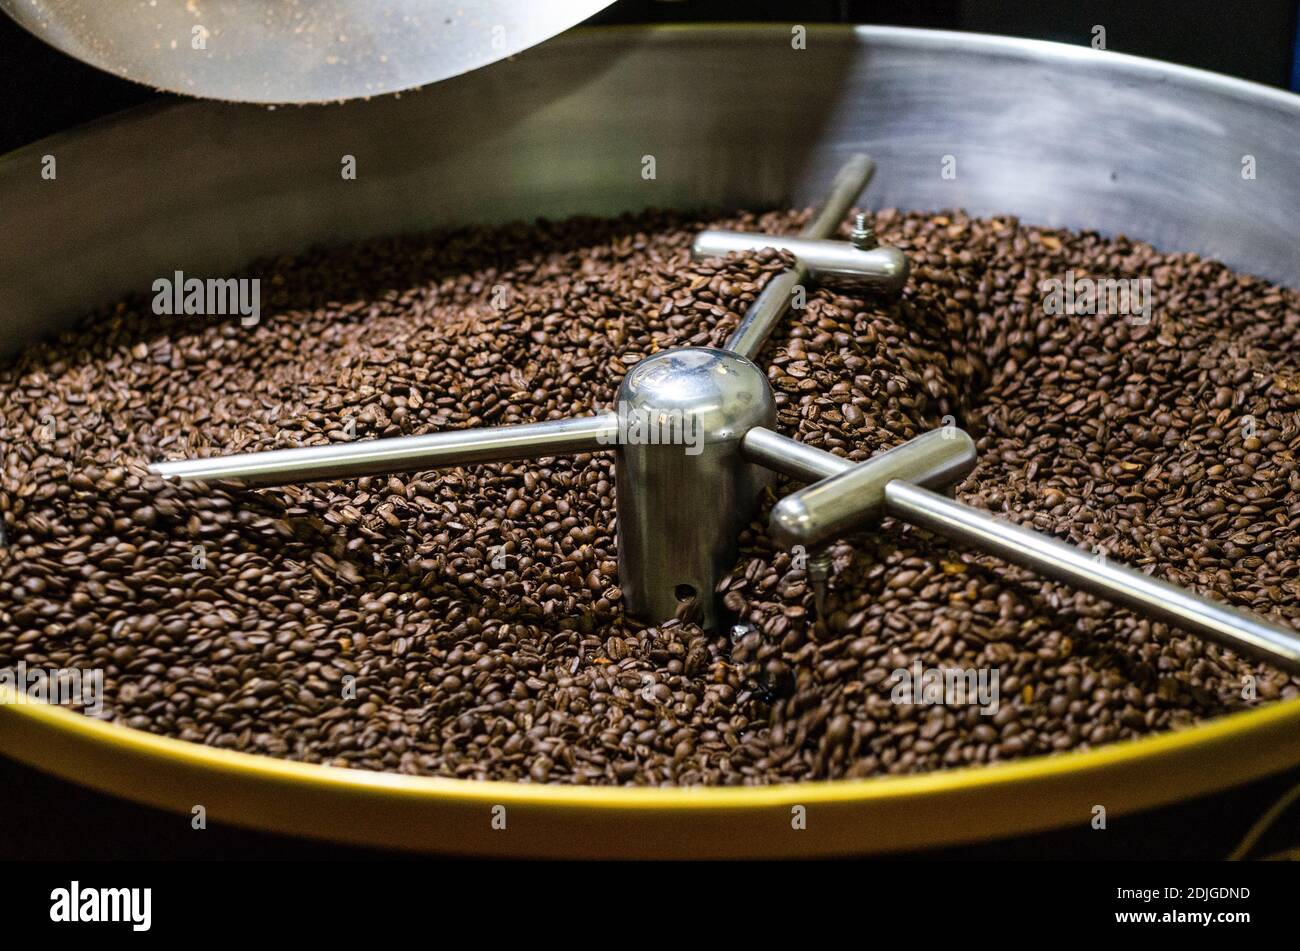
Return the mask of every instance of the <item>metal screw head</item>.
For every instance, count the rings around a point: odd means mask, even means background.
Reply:
[[[813,586],[816,613],[818,621],[826,618],[826,600],[830,575],[832,567],[832,553],[830,544],[824,544],[817,547],[809,554],[807,564],[807,576]]]
[[[858,213],[850,237],[852,244],[860,250],[869,250],[878,246],[873,227],[869,224],[865,213]]]

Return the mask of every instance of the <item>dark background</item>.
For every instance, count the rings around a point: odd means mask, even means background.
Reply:
[[[1088,45],[1095,23],[1105,26],[1108,49],[1182,63],[1300,92],[1300,68],[1296,65],[1298,0],[1251,0],[1235,3],[1188,0],[919,0],[889,3],[851,0],[621,0],[590,23],[772,21],[792,23],[857,22],[990,32]],[[208,857],[365,857],[374,853],[248,832],[211,823],[203,833],[191,831],[187,816],[174,816],[96,794],[0,758],[0,812],[5,817],[0,857],[50,859]],[[1235,791],[1135,817],[1113,819],[1104,833],[1083,828],[934,853],[946,858],[1222,858],[1235,847],[1258,816],[1300,779],[1300,769]],[[145,102],[180,98],[118,79],[62,55],[0,15],[0,153],[117,110]],[[1300,835],[1300,809],[1292,809],[1261,842],[1258,856],[1294,847]]]

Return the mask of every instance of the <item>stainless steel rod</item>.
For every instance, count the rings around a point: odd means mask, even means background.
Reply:
[[[1224,605],[1136,570],[1098,559],[1082,550],[904,481],[890,481],[885,487],[885,512],[947,538],[962,542],[1053,579],[1058,580],[1150,617],[1221,644],[1235,651],[1275,665],[1293,673],[1300,673],[1300,634],[1246,611]]]
[[[855,464],[851,461],[837,456],[824,450],[802,443],[763,427],[754,427],[745,434],[741,446],[742,453],[747,460],[794,478],[811,483],[853,469]]]
[[[770,280],[750,307],[725,345],[726,349],[751,359],[756,358],[773,330],[789,307],[794,288],[810,279],[807,267],[801,263]],[[811,221],[799,234],[805,238],[825,238],[832,234],[874,174],[875,164],[866,154],[855,154],[837,173],[829,196]]]
[[[720,230],[707,230],[697,234],[692,244],[692,256],[696,259],[725,256],[732,253],[771,248],[792,253],[807,270],[811,279],[820,285],[852,290],[873,289],[896,291],[905,283],[908,273],[908,263],[905,254],[899,248],[888,246],[860,248],[848,241]]]
[[[884,511],[886,486],[897,480],[936,489],[946,489],[962,481],[975,468],[977,457],[976,443],[965,431],[954,426],[931,430],[782,498],[771,510],[769,530],[778,543],[788,546],[800,544],[812,549],[830,540],[879,521]]]
[[[828,197],[809,223],[799,234],[806,238],[826,238],[833,234],[852,207],[857,198],[869,183],[875,172],[875,163],[866,153],[855,153],[837,172]]]
[[[757,358],[770,335],[788,309],[796,287],[808,281],[809,272],[803,264],[797,263],[794,267],[786,270],[771,278],[742,318],[736,329],[726,342],[724,348],[752,360]]]
[[[232,480],[251,485],[276,485],[441,468],[614,448],[617,438],[618,417],[609,411],[598,415],[492,428],[446,431],[425,435],[157,463],[151,468],[160,475],[188,481]]]
[[[1102,560],[1061,541],[1021,527],[917,485],[896,479],[884,485],[884,513],[963,543],[1153,618],[1295,673],[1300,673],[1300,633],[1248,612],[1219,603],[1133,569]],[[811,483],[856,469],[855,463],[757,426],[745,435],[741,452],[750,461]]]

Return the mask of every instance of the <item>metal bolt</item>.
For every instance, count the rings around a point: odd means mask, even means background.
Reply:
[[[816,610],[819,618],[825,618],[825,604],[829,578],[832,566],[832,558],[830,545],[822,545],[813,550],[808,556],[806,573],[813,586]]]
[[[859,213],[856,217],[850,237],[852,243],[858,250],[869,250],[879,246],[876,237],[873,227],[868,223],[865,213]]]

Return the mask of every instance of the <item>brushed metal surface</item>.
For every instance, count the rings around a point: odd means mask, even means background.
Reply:
[[[752,359],[757,359],[769,335],[781,321],[791,304],[793,291],[809,279],[810,269],[806,261],[797,258],[794,265],[771,279],[750,306],[724,345],[726,349]],[[834,234],[846,214],[869,183],[875,172],[874,162],[864,153],[855,153],[848,158],[834,178],[829,194],[800,233],[805,239],[822,239]]]
[[[181,268],[192,274],[229,272],[255,256],[439,225],[587,212],[603,214],[648,206],[807,204],[847,154],[868,147],[882,164],[869,204],[929,209],[964,205],[971,211],[1130,234],[1166,248],[1194,250],[1300,287],[1300,257],[1295,254],[1300,108],[1295,97],[1207,74],[1111,54],[1013,40],[899,30],[809,30],[809,49],[791,52],[786,29],[619,30],[573,36],[414,96],[330,108],[274,111],[201,103],[131,112],[0,158],[0,322],[8,351],[59,329],[77,314]],[[375,774],[248,756],[99,723],[62,708],[0,703],[0,749],[67,778],[185,814],[201,798],[217,818],[271,829],[461,854],[724,856],[841,854],[967,841],[1079,822],[1080,789],[1095,790],[1116,816],[1278,771],[1297,762],[1297,701],[1285,701],[1171,734],[1016,763],[903,777],[743,789],[650,789],[545,787]],[[478,818],[495,802],[530,820],[504,838]],[[787,829],[792,804],[812,804],[820,818],[799,835],[771,835],[774,821]],[[1247,148],[1261,171],[1254,183],[1232,178]],[[339,154],[358,154],[360,178],[340,184]],[[58,155],[58,183],[40,180],[41,158]],[[937,175],[943,153],[960,158],[955,181]],[[656,180],[639,178],[645,154],[658,157]],[[510,83],[528,62],[530,83]]]
[[[843,239],[813,239],[796,236],[772,235],[709,229],[697,235],[692,245],[692,256],[697,259],[723,256],[733,253],[773,248],[794,254],[807,271],[807,276],[819,284],[860,292],[874,288],[897,292],[905,282],[908,272],[908,263],[905,255],[898,248],[883,246],[861,249]]]
[[[884,509],[886,513],[1103,598],[1147,618],[1159,621],[1211,640],[1241,654],[1268,662],[1293,674],[1300,674],[1300,633],[1248,611],[1214,601],[1192,591],[1113,562],[1096,558],[1092,553],[899,479],[883,485]]]
[[[0,316],[9,353],[37,335],[53,333],[87,308],[130,292],[147,293],[153,279],[179,269],[194,275],[229,274],[256,257],[371,236],[459,224],[584,213],[610,214],[653,206],[777,206],[812,203],[850,153],[868,150],[880,168],[865,201],[872,207],[953,208],[1128,235],[1170,250],[1192,250],[1291,286],[1299,286],[1300,97],[1265,87],[1114,53],[1022,40],[904,29],[809,27],[806,50],[793,50],[784,27],[652,28],[576,31],[508,60],[403,97],[288,110],[202,101],[133,111],[0,157]],[[58,157],[58,180],[41,180],[44,155]],[[341,179],[343,155],[357,157],[357,179]],[[1254,155],[1258,178],[1242,179],[1242,155]],[[956,179],[941,177],[944,155],[956,159]],[[655,179],[642,177],[646,155],[655,156]]]
[[[248,485],[279,485],[444,468],[610,449],[617,432],[617,421],[611,412],[594,415],[516,425],[444,431],[412,436],[160,462],[150,467],[161,476],[186,481],[232,480]]]
[[[977,452],[973,439],[961,429],[933,430],[856,465],[760,427],[748,431],[742,445],[745,458],[799,478],[823,478],[781,499],[772,509],[768,532],[778,544],[814,547],[890,515],[1088,592],[1154,620],[1161,621],[1294,673],[1300,671],[1300,633],[1245,610],[1219,603],[1190,590],[1106,560],[1038,532],[933,492],[959,482],[975,468]]]
[[[332,101],[404,90],[458,75],[515,54],[577,24],[610,4],[612,0],[347,0],[151,0],[0,0],[0,8],[33,34],[73,57],[127,79],[178,93],[241,102],[292,103]]]
[[[757,514],[759,494],[773,480],[769,472],[742,456],[741,441],[755,426],[773,426],[777,407],[764,371],[742,355],[710,348],[677,348],[653,354],[632,367],[618,390],[619,412],[669,424],[662,429],[683,439],[652,439],[621,432],[616,452],[615,491],[617,508],[619,579],[626,607],[632,615],[656,624],[673,617],[684,600],[697,605],[701,627],[716,628],[720,616],[714,588],[736,562],[740,534]]]
[[[820,448],[795,440],[764,427],[755,427],[746,433],[742,443],[742,454],[750,461],[802,481],[812,483],[854,469],[854,463]]]
[[[784,497],[773,507],[769,522],[769,533],[778,543],[788,546],[800,544],[810,548],[855,530],[876,524],[886,509],[886,486],[897,479],[935,489],[946,489],[962,481],[977,465],[977,450],[974,440],[962,428],[945,427],[925,433]]]

